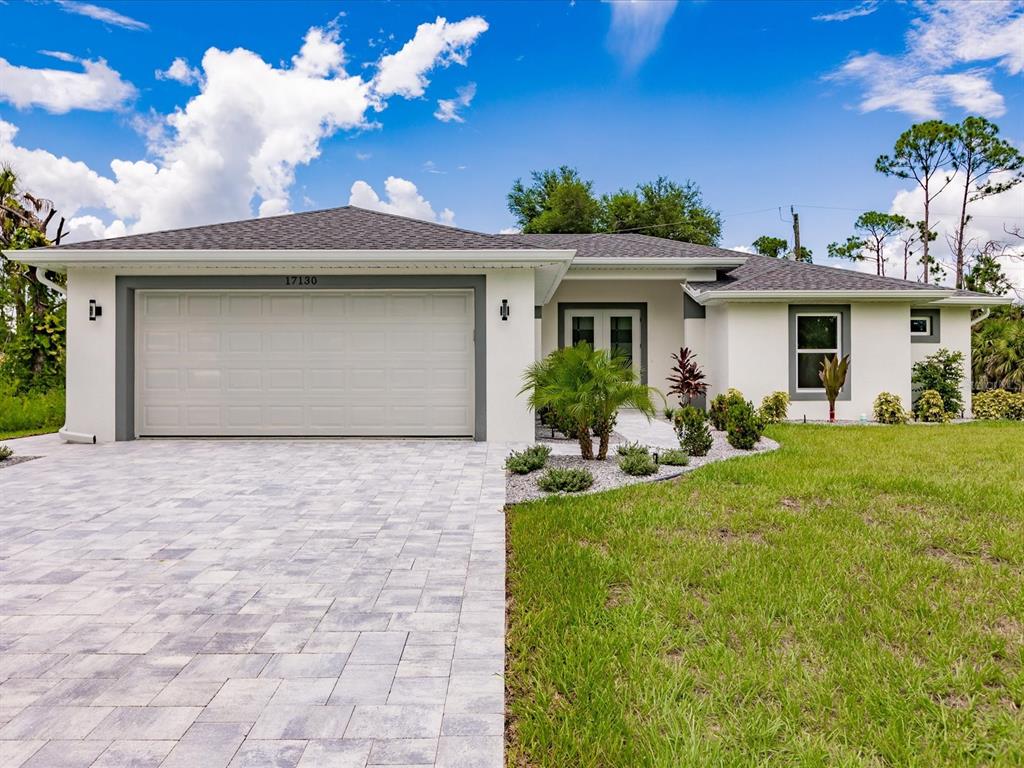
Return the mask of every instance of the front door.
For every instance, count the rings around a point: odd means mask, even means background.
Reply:
[[[612,355],[620,355],[626,358],[639,376],[642,357],[640,346],[640,310],[620,309],[574,309],[566,311],[565,334],[564,344],[571,347],[583,341],[598,349],[608,350]]]

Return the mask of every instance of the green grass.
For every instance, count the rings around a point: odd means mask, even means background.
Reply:
[[[0,390],[0,439],[6,439],[53,432],[59,429],[64,422],[65,410],[65,394],[63,390],[54,390],[44,393],[16,396]]]
[[[1024,765],[1024,425],[979,423],[966,425],[870,427],[774,426],[767,433],[782,443],[780,451],[707,466],[677,481],[643,485],[580,498],[551,498],[509,511],[508,760],[509,766],[919,766]]]

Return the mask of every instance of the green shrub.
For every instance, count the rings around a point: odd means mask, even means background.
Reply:
[[[1016,393],[1010,393],[1009,403],[1007,409],[1007,418],[1013,420],[1020,421],[1024,421],[1024,392],[1018,392]]]
[[[767,424],[780,422],[786,419],[789,402],[789,395],[785,392],[777,391],[769,394],[764,397],[761,403],[760,414],[763,422]]]
[[[646,452],[642,453],[637,452],[625,455],[621,457],[618,463],[621,470],[625,473],[632,476],[648,476],[656,473],[658,469],[658,465],[650,454]]]
[[[960,387],[964,377],[964,355],[960,352],[952,352],[945,348],[940,348],[937,352],[914,364],[912,368],[912,383],[916,391],[936,391],[943,401],[943,409],[947,414],[958,415],[963,409],[963,400]]]
[[[540,469],[544,466],[551,452],[550,447],[539,444],[517,452],[512,452],[506,459],[505,466],[507,470],[516,474],[527,474],[532,471]]]
[[[677,409],[673,407],[667,407],[663,409],[663,414],[666,420],[671,421],[673,420],[674,414]]]
[[[621,457],[636,455],[649,455],[650,453],[648,447],[637,442],[627,442],[617,446],[616,453]]]
[[[950,417],[949,413],[945,410],[943,399],[940,393],[934,390],[926,390],[921,395],[916,404],[916,415],[919,420],[925,422],[942,422],[947,421]]]
[[[689,462],[689,456],[684,450],[678,449],[668,449],[658,454],[658,460],[660,464],[671,466],[686,466]]]
[[[0,445],[0,461],[3,461],[9,458],[13,455],[13,450],[7,446]]]
[[[538,487],[547,492],[577,492],[585,490],[593,484],[593,476],[588,470],[579,468],[562,468],[552,467],[538,478]]]
[[[682,448],[691,456],[705,456],[714,442],[703,412],[692,406],[687,406],[676,411],[674,418],[674,426]]]
[[[1024,420],[1024,393],[1012,393],[1001,389],[997,389],[978,393],[973,396],[972,403],[973,416],[977,419],[999,419]]]
[[[730,445],[737,449],[748,450],[752,449],[761,437],[764,425],[751,402],[741,400],[730,407],[727,420],[727,439]]]
[[[27,394],[17,395],[0,387],[0,433],[12,433],[34,431],[55,431],[63,425],[65,416],[65,393],[63,389],[56,389],[45,392],[31,392]]]
[[[898,395],[888,392],[882,392],[876,398],[873,405],[873,411],[875,420],[879,423],[884,424],[901,424],[906,423],[908,419],[908,415],[903,406],[901,399]]]
[[[731,407],[736,404],[745,402],[744,398],[741,392],[733,388],[729,388],[726,393],[720,394],[713,398],[710,405],[708,416],[709,420],[716,430],[723,431],[727,429],[728,414]]]

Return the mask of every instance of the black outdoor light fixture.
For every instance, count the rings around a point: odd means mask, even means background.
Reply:
[[[98,305],[95,299],[89,299],[89,320],[94,321],[102,315],[102,306]]]
[[[509,303],[507,299],[502,299],[500,309],[500,314],[502,321],[508,321],[510,314],[510,310]]]

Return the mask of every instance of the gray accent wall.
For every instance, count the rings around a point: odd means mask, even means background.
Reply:
[[[941,339],[940,326],[940,319],[941,313],[938,308],[915,309],[910,310],[910,317],[931,317],[931,334],[927,335],[910,335],[911,343],[930,343],[935,344],[940,343]],[[908,319],[907,333],[910,332]]]
[[[684,319],[704,319],[706,316],[706,308],[700,304],[684,291],[684,300],[683,313]]]
[[[789,381],[789,396],[792,401],[827,401],[824,390],[817,392],[797,391],[796,346],[797,342],[796,325],[796,314],[817,312],[830,313],[841,313],[841,355],[851,354],[851,310],[849,304],[834,305],[789,305],[788,327]],[[839,395],[838,401],[850,401],[852,394],[852,380],[856,363],[851,355],[846,382]]]
[[[565,312],[569,310],[608,309],[638,310],[640,314],[640,331],[641,357],[640,361],[641,375],[641,383],[648,384],[648,337],[647,302],[560,302],[557,304],[558,332],[557,341],[559,350],[565,346]]]
[[[486,278],[482,275],[449,276],[445,275],[317,275],[317,285],[286,285],[287,274],[275,275],[242,275],[120,276],[116,277],[116,303],[115,440],[135,440],[135,290],[289,290],[296,291],[378,289],[472,289],[474,293],[474,387],[474,440],[486,441],[486,297],[485,292]]]

